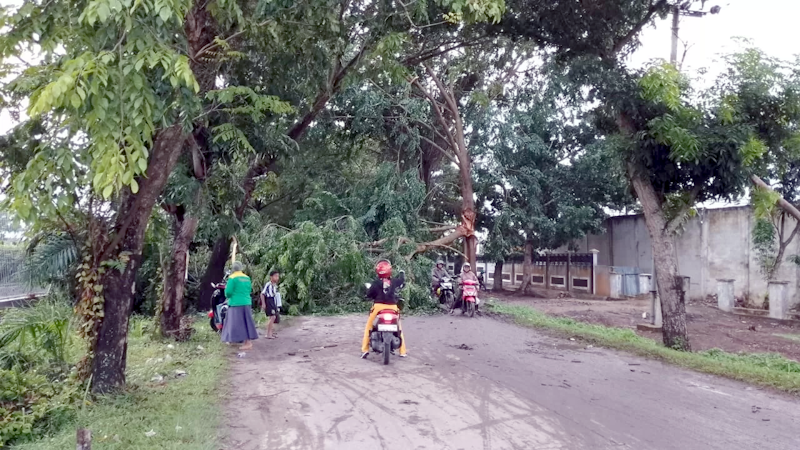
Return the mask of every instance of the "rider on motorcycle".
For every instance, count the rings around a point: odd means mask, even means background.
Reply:
[[[471,271],[471,264],[467,262],[462,265],[462,272],[460,276],[460,283],[463,284],[463,282],[468,280],[477,283],[479,282],[477,275]],[[461,299],[461,295],[459,292],[458,298],[459,300],[453,303],[453,306],[451,307],[450,314],[454,314],[453,313],[456,307],[460,305],[463,310],[463,299]],[[475,307],[477,312],[478,306],[476,303]]]
[[[432,269],[431,278],[431,288],[434,296],[438,296],[437,289],[440,287],[441,281],[444,277],[449,277],[445,264],[443,260],[439,259],[436,263],[436,266]]]
[[[390,310],[399,311],[397,304],[398,291],[405,284],[405,275],[404,270],[400,272],[399,276],[393,279],[391,278],[392,270],[391,263],[387,260],[380,260],[376,265],[375,269],[378,276],[372,283],[367,292],[366,297],[374,302],[366,325],[362,342],[362,359],[369,355],[369,348],[370,334],[375,320],[379,312],[383,310]],[[401,344],[399,349],[400,357],[406,357],[406,350],[405,339],[402,330],[402,325],[398,323],[400,332]]]

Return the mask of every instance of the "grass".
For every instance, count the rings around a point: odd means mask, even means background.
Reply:
[[[28,444],[19,445],[15,448],[30,450],[74,449],[76,428],[85,427],[92,431],[92,449],[184,449],[188,450],[217,449],[218,424],[221,416],[219,382],[226,365],[218,335],[210,330],[206,320],[199,319],[195,324],[197,332],[188,342],[172,343],[152,338],[152,321],[137,318],[132,320],[128,348],[127,392],[121,395],[101,398],[77,411],[75,419],[53,436]],[[187,376],[177,377],[175,370],[184,370]],[[163,382],[151,381],[158,375],[163,376]],[[151,431],[156,433],[150,437],[145,434]]]
[[[650,339],[638,336],[633,330],[609,327],[581,322],[568,318],[555,317],[547,315],[530,307],[490,303],[490,308],[496,313],[513,318],[518,324],[548,331],[560,336],[573,337],[604,347],[621,350],[694,370],[776,389],[794,394],[800,394],[800,363],[786,358],[778,354],[761,354],[731,353],[716,349],[698,352],[684,352],[668,348]]]

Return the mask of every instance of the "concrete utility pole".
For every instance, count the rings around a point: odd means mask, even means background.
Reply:
[[[703,11],[706,1],[706,0],[687,0],[684,2],[675,4],[672,9],[672,35],[671,44],[670,63],[677,67],[677,62],[679,27],[680,17],[681,15],[691,17],[703,17],[710,12],[712,14],[718,14],[722,8],[717,5],[713,6],[708,12]],[[697,1],[701,1],[701,8],[698,10],[691,10],[690,7],[692,3]]]

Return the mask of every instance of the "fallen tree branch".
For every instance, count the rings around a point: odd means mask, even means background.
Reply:
[[[458,226],[456,225],[444,225],[442,226],[436,227],[422,230],[422,231],[427,232],[435,233],[436,232],[442,232],[455,230]]]
[[[800,212],[797,208],[780,196],[776,203],[783,209],[797,220],[800,221]],[[776,192],[756,175],[751,175],[750,179],[756,186],[769,191]]]

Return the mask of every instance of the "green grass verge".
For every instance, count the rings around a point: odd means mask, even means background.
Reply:
[[[637,335],[633,330],[609,327],[581,322],[568,318],[550,316],[527,306],[498,304],[494,302],[489,305],[492,311],[513,318],[518,324],[554,332],[559,335],[578,338],[599,346],[626,351],[642,356],[659,360],[698,371],[773,388],[795,394],[800,394],[800,363],[786,358],[778,354],[765,354],[731,353],[716,349],[698,352],[684,352],[671,349],[650,339]]]
[[[211,331],[204,320],[200,319],[195,324],[197,331],[190,341],[179,343],[162,341],[151,337],[152,322],[144,319],[133,319],[129,336],[127,381],[128,385],[127,393],[117,396],[100,398],[78,410],[72,423],[64,425],[59,433],[32,443],[20,445],[14,448],[29,450],[75,449],[75,432],[79,426],[89,428],[93,435],[92,449],[159,449],[218,450],[217,437],[221,415],[219,383],[226,366],[222,345],[217,334]],[[187,376],[177,377],[175,370],[184,370]],[[163,382],[150,381],[159,375],[163,377]],[[156,434],[147,437],[151,430]]]

